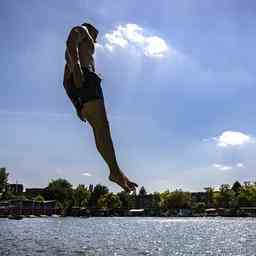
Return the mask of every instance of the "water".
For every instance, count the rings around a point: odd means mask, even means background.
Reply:
[[[41,218],[17,220],[0,219],[0,255],[3,256],[29,255],[34,256],[45,255],[49,256],[66,255],[91,255],[95,256],[99,255],[116,256],[123,255],[127,256],[140,255],[172,255],[176,256],[187,255],[205,256],[211,255],[236,256],[240,255],[251,256],[256,255],[256,219],[248,218],[151,218],[139,217],[121,218],[117,217],[105,218],[75,218]]]

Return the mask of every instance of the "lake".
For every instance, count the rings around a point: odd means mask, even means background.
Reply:
[[[56,218],[51,217],[47,218],[26,218],[19,220],[0,219],[0,255],[3,256],[29,255],[33,256],[42,255],[52,256],[59,255],[91,255],[95,256],[100,255],[114,256],[123,255],[127,256],[138,255],[173,255],[177,256],[186,255],[206,256],[211,255],[235,256],[242,255],[251,256],[256,255],[256,218],[172,218],[150,217],[106,217],[84,218],[64,217]]]

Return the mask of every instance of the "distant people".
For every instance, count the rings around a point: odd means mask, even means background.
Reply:
[[[86,23],[82,23],[84,24],[74,27],[70,32],[67,40],[65,56],[66,61],[63,84],[67,94],[75,107],[79,118],[84,122],[88,121],[93,130],[97,149],[107,164],[110,170],[109,179],[122,187],[127,192],[135,191],[138,185],[128,179],[121,170],[118,165],[111,137],[110,129],[106,113],[103,94],[101,86],[101,79],[95,72],[95,64],[93,56],[95,50],[95,46],[98,30],[93,25]]]

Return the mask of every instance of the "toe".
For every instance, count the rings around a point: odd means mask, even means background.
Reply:
[[[130,181],[126,182],[128,183],[128,186],[134,188],[135,190],[137,186],[138,187],[139,186],[135,183]]]

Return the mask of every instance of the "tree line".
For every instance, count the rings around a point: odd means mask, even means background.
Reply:
[[[67,180],[62,178],[51,180],[42,193],[34,197],[26,193],[14,193],[5,189],[8,182],[8,173],[5,168],[0,168],[0,200],[21,199],[32,199],[37,201],[52,200],[56,200],[59,207],[65,211],[73,207],[86,208],[111,209],[122,208],[128,209],[137,208],[151,208],[168,214],[177,209],[186,208],[191,209],[196,213],[203,213],[206,208],[226,208],[235,211],[240,207],[256,206],[256,183],[248,182],[241,183],[237,180],[233,185],[225,184],[221,185],[217,192],[211,187],[204,188],[205,193],[194,193],[183,191],[179,189],[172,191],[167,190],[162,192],[147,193],[145,188],[142,186],[137,194],[135,193],[129,194],[123,191],[115,194],[109,191],[107,186],[100,184],[87,186],[80,184],[74,188],[72,184]]]

